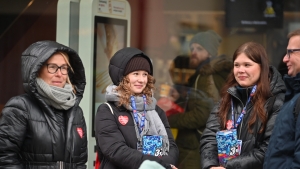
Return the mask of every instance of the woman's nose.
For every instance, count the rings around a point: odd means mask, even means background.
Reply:
[[[238,68],[238,72],[244,72],[244,68],[242,66]]]
[[[56,72],[55,73],[56,76],[62,76],[61,68],[58,68]]]

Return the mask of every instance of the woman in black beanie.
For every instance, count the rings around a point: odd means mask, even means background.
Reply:
[[[153,96],[153,93],[155,80],[153,76],[153,67],[150,59],[141,51],[135,48],[125,48],[120,50],[111,58],[109,66],[109,74],[114,84],[107,87],[106,92],[106,103],[99,106],[95,120],[95,127],[96,139],[100,161],[101,161],[100,169],[138,169],[144,160],[148,160],[157,162],[168,169],[176,169],[175,165],[178,158],[178,149],[175,143],[164,111],[156,105],[156,100]]]

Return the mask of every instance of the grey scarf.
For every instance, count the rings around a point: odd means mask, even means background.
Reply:
[[[131,106],[131,100],[128,108],[127,106],[126,108],[131,111],[131,115],[135,123],[135,127],[136,135],[138,140],[141,141],[143,136],[146,135],[159,135],[163,137],[163,155],[167,155],[169,151],[169,141],[167,133],[165,127],[157,113],[155,109],[157,100],[153,97],[152,98],[152,103],[148,105],[146,105],[146,110],[145,117],[146,117],[145,121],[145,125],[143,130],[140,135],[139,133],[136,122],[135,122],[133,114],[133,110]],[[111,85],[107,87],[106,92],[106,100],[109,101],[115,101],[115,104],[118,104],[119,99],[118,95],[120,95],[114,90],[116,87],[115,85]],[[142,114],[144,110],[144,102],[142,97],[135,97],[136,106],[138,113],[139,121],[141,118]]]
[[[42,96],[43,99],[46,103],[47,104],[54,107],[55,108],[61,110],[67,110],[73,106],[74,106],[76,100],[76,96],[73,92],[73,90],[72,86],[68,83],[67,82],[63,88],[54,86],[51,86],[45,82],[40,78],[36,78],[37,86],[38,93]]]

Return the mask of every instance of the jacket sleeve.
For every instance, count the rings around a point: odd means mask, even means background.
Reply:
[[[95,120],[95,128],[97,144],[99,145],[104,157],[109,159],[110,162],[117,166],[124,168],[138,169],[142,162],[146,160],[155,161],[159,163],[168,169],[171,169],[170,164],[166,162],[161,158],[149,155],[145,155],[141,152],[135,149],[130,148],[126,144],[125,139],[122,134],[118,127],[118,125],[114,116],[111,112],[109,108],[106,104],[101,104],[98,109]]]
[[[228,161],[225,168],[228,169],[241,168],[245,169],[260,168],[264,165],[263,164],[265,156],[269,143],[270,138],[274,127],[275,121],[281,106],[282,106],[284,97],[284,93],[283,93],[276,96],[275,101],[272,106],[271,115],[269,115],[264,134],[263,133],[263,138],[262,142],[259,143],[257,147],[255,147],[252,151],[245,153],[243,153],[235,158]]]
[[[212,98],[208,97],[206,93],[202,91],[198,90],[193,90],[189,92],[188,107],[188,111],[187,111],[183,113],[179,113],[172,115],[168,116],[169,123],[172,128],[185,129],[195,129],[204,128],[210,112],[212,108],[214,103]]]
[[[24,100],[20,97],[15,97],[10,99],[7,103],[2,111],[0,119],[0,169],[23,169],[23,168],[19,154],[21,150],[22,144],[25,137],[27,126],[28,113],[27,113],[25,104]]]
[[[179,154],[179,151],[174,139],[169,125],[168,120],[165,113],[162,109],[157,106],[156,109],[165,127],[167,133],[168,135],[170,148],[169,146],[169,152],[167,156],[163,156],[162,158],[164,162],[174,165],[178,164],[177,163],[178,158]]]
[[[202,169],[208,169],[213,166],[219,166],[218,155],[217,145],[216,136],[217,130],[218,132],[220,128],[220,124],[217,116],[217,112],[219,105],[216,105],[213,109],[207,121],[206,127],[204,131],[203,132],[200,142],[200,154]]]
[[[77,163],[77,167],[80,169],[86,169],[87,156],[88,152],[87,145],[88,141],[87,140],[87,135],[86,124],[85,119],[83,115],[82,109],[79,106],[78,108],[80,111],[82,115],[82,118],[81,123],[83,127],[83,133],[84,133],[83,137],[84,141],[85,139],[84,144],[81,145],[81,150],[80,148],[81,152],[79,162]]]
[[[273,133],[271,137],[265,157],[264,164],[264,169],[275,168],[299,168],[300,161],[299,160],[299,151],[300,147],[299,142],[299,115],[297,120],[297,124],[296,124],[293,112],[293,108],[294,106],[293,101],[288,101],[281,109],[276,119]]]
[[[300,168],[300,120],[299,111],[298,114],[297,120],[298,121],[294,122],[294,120],[289,120],[294,123],[296,123],[295,126],[295,144],[293,160],[291,167],[292,168]],[[294,114],[293,115],[294,117]]]

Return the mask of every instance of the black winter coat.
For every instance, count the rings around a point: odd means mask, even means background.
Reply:
[[[170,146],[168,156],[163,156],[161,158],[149,155],[145,155],[141,152],[137,150],[137,144],[138,140],[136,134],[134,126],[134,122],[130,111],[129,111],[123,107],[116,107],[113,102],[110,102],[114,115],[112,113],[107,105],[105,104],[100,105],[97,111],[95,122],[97,145],[101,150],[102,154],[101,165],[100,169],[138,169],[144,160],[149,160],[158,162],[166,168],[170,168],[170,164],[176,164],[178,156],[178,150],[172,135],[169,124],[164,111],[156,105],[156,110],[164,125],[166,129],[169,139]],[[128,117],[128,121],[126,125],[121,124],[118,119],[119,116]]]
[[[246,113],[237,129],[238,140],[242,140],[242,146],[241,155],[235,158],[228,161],[225,167],[227,169],[259,169],[263,167],[264,156],[268,146],[269,141],[274,125],[277,115],[282,105],[284,100],[284,96],[286,88],[280,74],[275,68],[271,66],[269,71],[272,72],[270,86],[270,88],[272,95],[265,103],[265,109],[271,111],[267,111],[268,121],[266,125],[265,130],[263,134],[258,133],[261,125],[261,121],[257,121],[252,129],[252,134],[248,129],[248,122],[253,106],[252,102],[249,103],[246,109]],[[216,136],[216,132],[220,130],[220,126],[219,119],[217,116],[219,106],[217,104],[212,111],[208,120],[200,142],[201,163],[203,169],[207,169],[213,166],[219,166],[217,147]],[[236,87],[232,87],[227,90],[232,96],[234,104],[234,108],[236,115],[236,119],[240,114],[244,105],[241,100],[244,100],[238,92]],[[228,115],[228,119],[231,119],[231,109]]]
[[[22,71],[24,86],[26,93],[22,95],[11,98],[5,106],[1,114],[0,123],[0,169],[23,169],[27,168],[34,169],[54,169],[63,167],[74,169],[82,169],[86,168],[87,156],[87,134],[85,121],[82,110],[78,105],[83,95],[85,84],[85,80],[84,69],[81,60],[75,51],[63,45],[50,41],[42,41],[33,44],[24,51],[22,55]],[[64,132],[58,125],[56,114],[56,110],[45,103],[43,99],[37,91],[36,86],[36,76],[41,67],[48,58],[53,55],[57,51],[64,51],[69,55],[70,63],[74,70],[74,74],[69,73],[70,80],[76,89],[76,95],[77,99],[75,105],[69,109],[63,112],[66,123]]]
[[[110,102],[114,115],[106,104],[99,105],[95,120],[95,128],[97,147],[101,148],[98,151],[101,156],[101,162],[100,169],[138,169],[143,161],[147,160],[155,161],[161,164],[167,169],[171,169],[170,164],[176,165],[178,157],[178,149],[175,143],[165,112],[157,106],[155,108],[166,130],[169,141],[169,151],[168,155],[161,158],[149,155],[145,155],[137,149],[137,145],[138,141],[131,112],[123,107],[117,107],[114,103],[118,104],[117,100],[113,100],[116,102]],[[119,83],[123,78],[124,71],[129,60],[136,55],[142,56],[150,62],[150,74],[153,75],[153,67],[150,58],[137,48],[124,48],[120,50],[111,58],[109,66],[109,74],[115,86],[119,85]],[[119,118],[125,118],[127,122],[125,125],[121,125]]]

